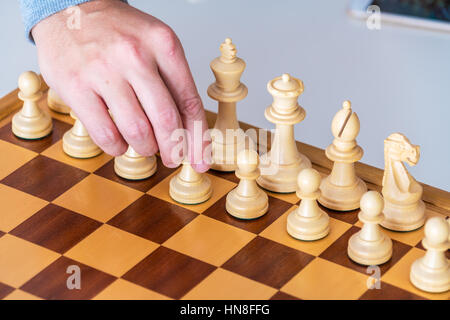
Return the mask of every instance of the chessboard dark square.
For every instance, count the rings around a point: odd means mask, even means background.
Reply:
[[[22,290],[45,299],[54,300],[91,299],[113,282],[116,278],[79,262],[63,257],[61,257],[39,273],[20,288]],[[68,289],[67,284],[68,279],[71,275],[75,275],[73,271],[68,273],[68,266],[77,266],[80,268],[81,280],[80,278],[81,289]]]
[[[320,207],[325,211],[326,211],[329,216],[335,219],[337,219],[345,222],[350,224],[354,224],[358,222],[359,221],[358,216],[360,209],[353,210],[349,211],[337,211],[329,209],[319,204]]]
[[[358,300],[427,300],[424,298],[407,291],[389,284],[385,282],[381,282],[379,290],[375,288],[373,289],[368,289]]]
[[[0,239],[5,233],[1,231],[0,231]]]
[[[103,224],[89,218],[53,204],[49,204],[14,229],[10,233],[20,238],[24,239],[42,246],[62,254],[64,253]]]
[[[290,295],[281,291],[278,291],[275,295],[270,298],[270,300],[302,300],[298,298]]]
[[[179,206],[159,199],[149,195],[145,194],[110,220],[108,224],[129,232],[157,243],[163,243],[197,216],[199,214]]]
[[[88,175],[88,173],[84,171],[55,160],[39,155],[12,173],[1,181],[4,184],[48,201],[52,201]]]
[[[267,239],[258,236],[227,261],[222,267],[223,268],[254,280],[279,289],[310,262],[315,258],[313,256],[288,247]]]
[[[133,181],[122,178],[117,175],[114,170],[114,158],[101,167],[94,172],[95,174],[127,186],[133,188],[142,192],[146,192],[161,181],[172,173],[175,169],[165,167],[162,162],[160,157],[157,155],[157,169],[153,176],[149,177],[148,179],[140,180]]]
[[[360,230],[360,227],[353,226],[348,230],[337,240],[320,255],[320,257],[345,267],[347,267],[364,274],[367,274],[367,266],[361,265],[354,262],[348,257],[347,253],[348,241],[352,235]],[[379,266],[382,275],[387,271],[401,259],[412,247],[396,240],[392,240],[393,246],[393,255],[391,259],[387,262]]]
[[[0,299],[2,299],[12,292],[15,289],[5,284],[1,283],[0,284]]]
[[[425,251],[427,250],[423,247],[422,241],[419,241],[419,242],[415,247]],[[445,256],[446,254],[447,259],[450,259],[450,250],[446,250],[448,251],[445,251]]]
[[[175,299],[179,299],[216,269],[214,266],[164,247],[160,247],[144,259],[122,277],[124,279]]]
[[[235,173],[233,172],[222,172],[215,170],[212,169],[208,171],[208,173],[221,178],[231,181],[235,183],[239,183],[240,179],[236,177]]]
[[[41,139],[32,140],[22,139],[15,136],[12,132],[12,123],[8,123],[8,124],[0,128],[0,139],[7,141],[33,151],[39,153],[43,151],[61,139],[65,132],[71,129],[71,125],[56,119],[53,119],[53,128],[52,133],[48,136]]]
[[[234,217],[227,213],[226,208],[226,196],[224,196],[212,206],[206,210],[203,214],[210,217],[245,230],[258,234],[277,219],[290,208],[292,204],[276,198],[269,196],[269,210],[264,216],[257,219],[251,220],[246,220],[238,219]]]

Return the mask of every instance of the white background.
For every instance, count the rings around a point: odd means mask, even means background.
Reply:
[[[274,1],[266,0],[130,0],[131,4],[163,20],[173,28],[183,43],[197,85],[207,109],[216,111],[216,103],[206,95],[206,89],[214,79],[208,63],[219,54],[218,47],[225,37],[231,37],[237,46],[238,54],[248,64],[241,81],[249,87],[249,96],[238,105],[238,119],[260,127],[273,128],[264,117],[264,109],[272,102],[265,85],[269,80],[286,72],[303,80],[306,89],[298,101],[307,111],[307,118],[296,127],[296,139],[323,148],[332,142],[330,128],[331,120],[345,99],[350,100],[361,121],[361,130],[358,140],[365,152],[362,162],[383,168],[383,140],[392,132],[403,132],[413,144],[421,145],[421,160],[410,171],[418,180],[443,189],[450,190],[450,128],[450,34],[415,29],[385,24],[381,24],[381,30],[369,30],[364,21],[355,20],[347,15],[348,0],[319,1],[285,0]],[[0,1],[0,56],[1,60],[0,97],[15,88],[18,75],[28,69],[39,71],[34,47],[24,38],[19,9],[18,0]]]

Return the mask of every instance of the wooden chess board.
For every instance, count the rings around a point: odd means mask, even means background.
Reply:
[[[290,237],[286,231],[286,217],[300,202],[295,194],[269,194],[269,213],[256,221],[240,221],[225,212],[225,195],[238,184],[233,173],[208,172],[213,188],[213,197],[205,203],[191,206],[176,204],[169,198],[168,183],[177,170],[165,168],[159,158],[157,174],[146,180],[134,182],[122,179],[114,174],[112,157],[105,154],[86,160],[73,159],[63,153],[61,139],[64,132],[70,129],[73,121],[70,117],[51,112],[54,119],[54,130],[50,136],[40,140],[29,141],[17,139],[11,132],[11,116],[20,106],[16,90],[0,100],[0,175],[0,299],[450,299],[450,293],[431,294],[415,289],[409,281],[409,270],[413,261],[425,253],[421,243],[424,228],[406,233],[385,231],[393,239],[393,258],[380,267],[381,285],[380,289],[367,289],[373,271],[352,262],[346,254],[348,238],[360,229],[356,211],[340,213],[329,210],[331,231],[326,238],[313,242],[301,242]],[[450,214],[450,196],[448,192],[424,185],[424,198],[429,216]],[[311,159],[315,168],[325,175],[330,172],[331,164],[322,150],[299,142],[299,149]],[[382,171],[358,162],[357,171],[371,189],[380,190]],[[81,273],[81,289],[67,289],[68,266],[79,266]],[[45,95],[40,102],[41,107],[48,110]],[[215,114],[208,112],[210,126],[214,122]],[[244,129],[251,127],[242,123]]]

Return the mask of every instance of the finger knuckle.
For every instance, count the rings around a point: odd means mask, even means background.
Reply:
[[[169,26],[164,25],[160,27],[159,27],[156,33],[157,40],[158,40],[165,50],[166,54],[169,56],[174,56],[177,51],[180,47],[179,43],[179,39],[175,33]]]
[[[93,136],[97,144],[101,147],[107,147],[112,146],[118,143],[120,139],[119,135],[116,131],[111,128],[105,127],[103,127],[94,134]]]
[[[121,37],[117,44],[117,48],[119,55],[123,57],[127,57],[127,61],[132,64],[139,67],[145,65],[145,60],[142,54],[142,50],[141,46],[139,42],[136,38],[132,37]]]
[[[180,109],[184,116],[188,118],[193,118],[197,116],[203,109],[201,98],[198,95],[191,98],[186,99],[183,101]]]
[[[140,120],[138,120],[134,122],[127,126],[127,135],[129,139],[134,140],[143,140],[147,138],[149,136],[150,132],[150,127],[148,123],[144,121]]]
[[[177,126],[177,121],[178,123],[176,112],[173,108],[164,108],[164,109],[160,111],[158,115],[159,119],[160,125],[167,129],[174,128]]]

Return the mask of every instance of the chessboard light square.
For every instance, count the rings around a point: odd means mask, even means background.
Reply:
[[[16,189],[0,184],[0,203],[2,203],[2,207],[0,217],[0,230],[4,232],[8,232],[30,217],[48,204],[48,202]]]
[[[115,276],[119,277],[156,249],[159,245],[155,243],[108,225],[103,225],[67,252],[65,256]]]
[[[381,282],[386,282],[390,284],[428,299],[437,300],[450,300],[450,291],[442,293],[428,293],[420,290],[415,287],[410,281],[410,271],[412,263],[425,255],[425,251],[417,248],[413,248],[405,255],[388,271],[381,277]]]
[[[93,300],[169,300],[170,298],[158,293],[127,281],[122,279],[118,279],[106,288],[95,297],[94,296]]]
[[[52,251],[16,237],[9,234],[7,234],[0,238],[0,261],[0,281],[10,286],[17,288],[21,286],[30,279],[57,259],[60,255]]]
[[[69,156],[63,151],[62,140],[60,140],[48,148],[41,153],[41,154],[53,159],[89,172],[93,172],[102,166],[107,162],[113,157],[105,153],[101,153],[101,154],[92,158],[86,159],[80,159],[74,158]]]
[[[205,216],[200,215],[188,224],[165,242],[163,246],[167,247],[216,266],[221,265],[253,239],[256,235],[246,231]]]
[[[36,296],[26,292],[19,289],[15,290],[3,299],[4,300],[42,300],[41,298],[37,297]]]
[[[17,169],[38,155],[37,153],[5,141],[0,140],[0,154],[2,155],[0,158],[0,179],[4,178]]]
[[[287,222],[287,216],[299,206],[293,206],[285,213],[262,232],[261,231],[260,236],[264,237],[290,247],[315,256],[318,256],[351,227],[351,225],[342,221],[330,217],[330,233],[325,238],[315,241],[304,241],[298,240],[290,236],[286,230]]]
[[[169,189],[170,181],[172,177],[179,173],[180,168],[174,172],[158,184],[148,191],[148,194],[158,198],[177,205],[188,209],[201,214],[202,213],[230,191],[237,186],[237,184],[225,179],[206,173],[206,175],[211,181],[212,194],[211,198],[207,201],[203,203],[195,205],[189,205],[181,204],[176,202],[170,197],[169,193]]]
[[[266,300],[273,296],[278,291],[271,287],[229,271],[219,268],[218,268],[183,297],[184,300]]]
[[[58,197],[53,203],[101,222],[106,222],[140,197],[143,193],[99,176],[92,174]]]
[[[416,246],[423,239],[424,235],[424,228],[422,227],[414,231],[404,232],[392,231],[382,227],[383,232],[387,235],[392,239],[407,244],[411,246]],[[427,208],[425,214],[427,219],[428,219],[434,216],[443,216],[438,213]],[[354,226],[362,227],[363,225],[361,221],[358,221]]]
[[[358,299],[367,289],[367,281],[368,277],[362,274],[329,261],[320,258],[316,258],[281,288],[281,291],[305,300],[315,300],[319,299],[328,300],[351,300]]]

